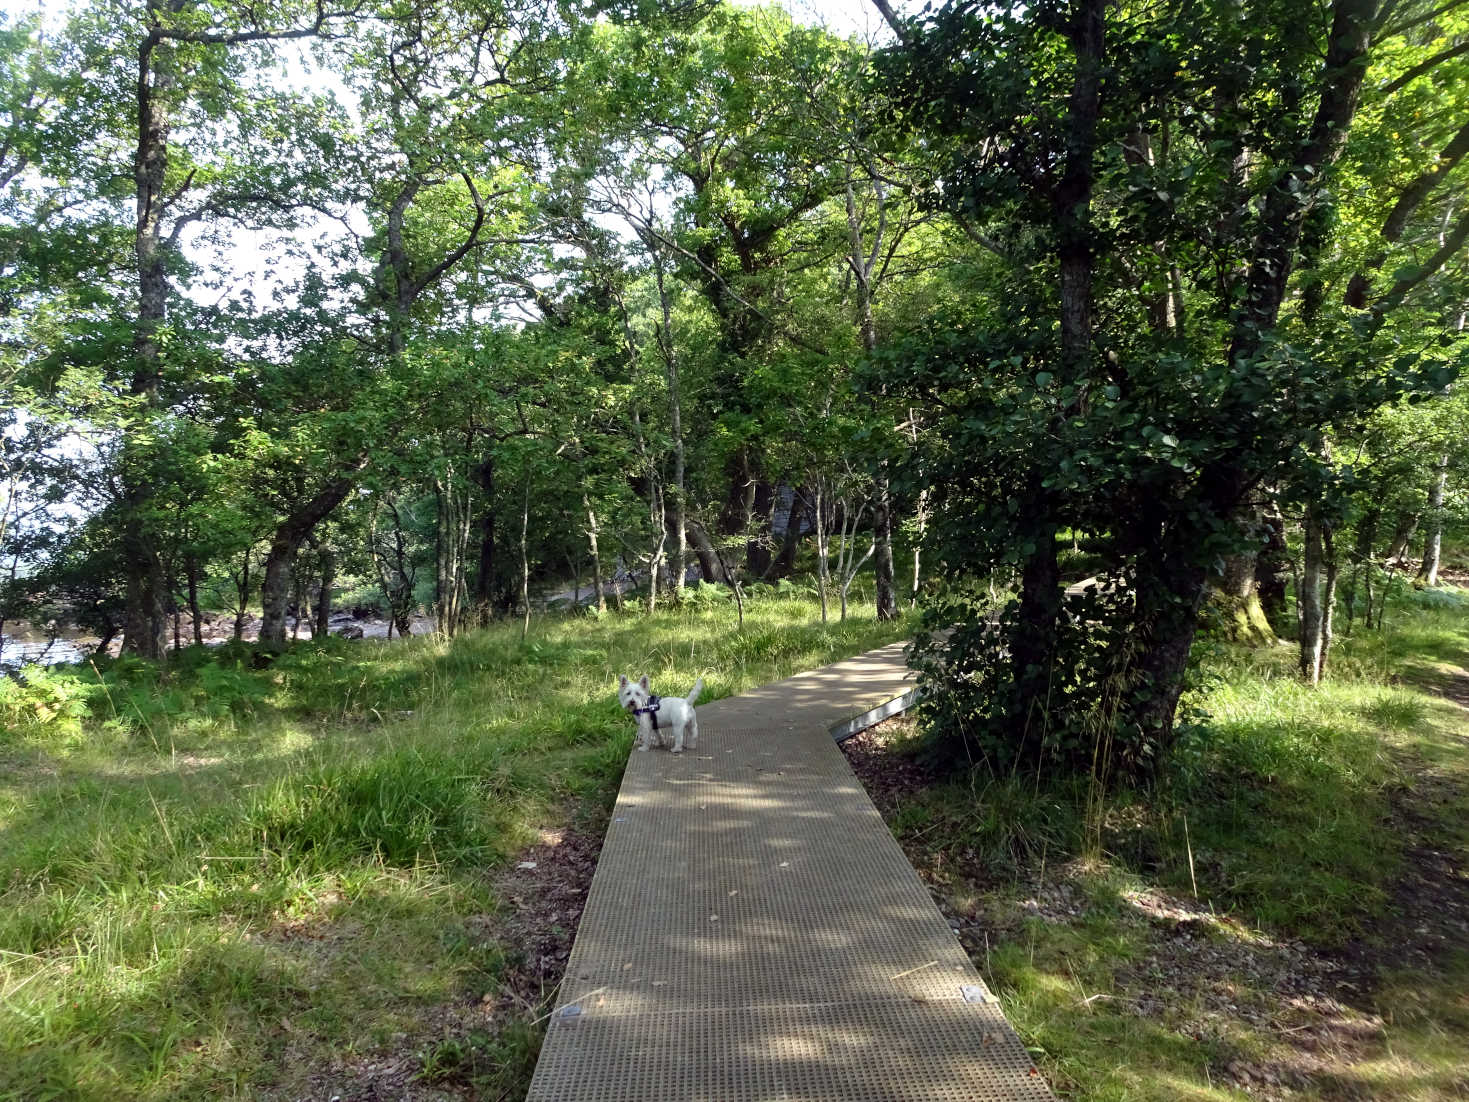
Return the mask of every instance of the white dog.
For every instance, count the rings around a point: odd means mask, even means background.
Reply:
[[[702,678],[697,680],[687,698],[659,697],[651,693],[647,675],[631,682],[625,675],[619,675],[619,701],[621,706],[636,717],[640,738],[639,750],[647,751],[656,737],[660,746],[664,744],[662,731],[673,731],[672,753],[683,752],[686,740],[690,750],[697,746],[698,728],[694,705],[702,689]]]

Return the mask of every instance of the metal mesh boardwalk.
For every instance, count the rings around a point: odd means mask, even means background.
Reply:
[[[830,727],[912,687],[897,644],[699,708],[699,747],[678,757],[660,749],[631,755],[528,1098],[530,1102],[707,1102],[1051,1099],[1041,1078],[829,734]]]

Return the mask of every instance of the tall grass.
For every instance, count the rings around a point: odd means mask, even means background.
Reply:
[[[710,700],[901,637],[903,624],[876,624],[870,608],[823,628],[811,600],[773,593],[747,606],[745,631],[734,631],[734,609],[710,603],[644,616],[542,621],[522,646],[517,625],[445,639],[305,644],[260,670],[241,648],[185,651],[165,670],[135,662],[32,673],[26,681],[0,684],[0,1098],[165,1098],[302,1093],[315,1070],[420,1043],[426,1080],[452,1077],[483,1090],[522,1075],[537,1032],[524,1021],[478,1021],[490,1039],[454,1055],[463,1038],[444,1024],[445,1007],[480,1007],[522,951],[495,935],[495,871],[544,829],[580,819],[596,826],[613,796],[634,732],[615,704],[616,673],[649,674],[656,688],[683,692],[701,674]]]

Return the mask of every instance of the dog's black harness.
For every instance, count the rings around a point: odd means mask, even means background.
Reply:
[[[637,716],[647,714],[650,718],[650,723],[655,730],[659,727],[657,714],[661,706],[661,698],[655,695],[649,697],[647,704],[642,707],[634,709],[633,714]]]

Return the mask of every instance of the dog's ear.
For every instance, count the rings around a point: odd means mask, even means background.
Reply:
[[[648,676],[645,674],[640,679],[639,683],[646,692],[650,689]]]
[[[619,687],[625,687],[628,683],[628,679],[626,675],[619,674]]]

